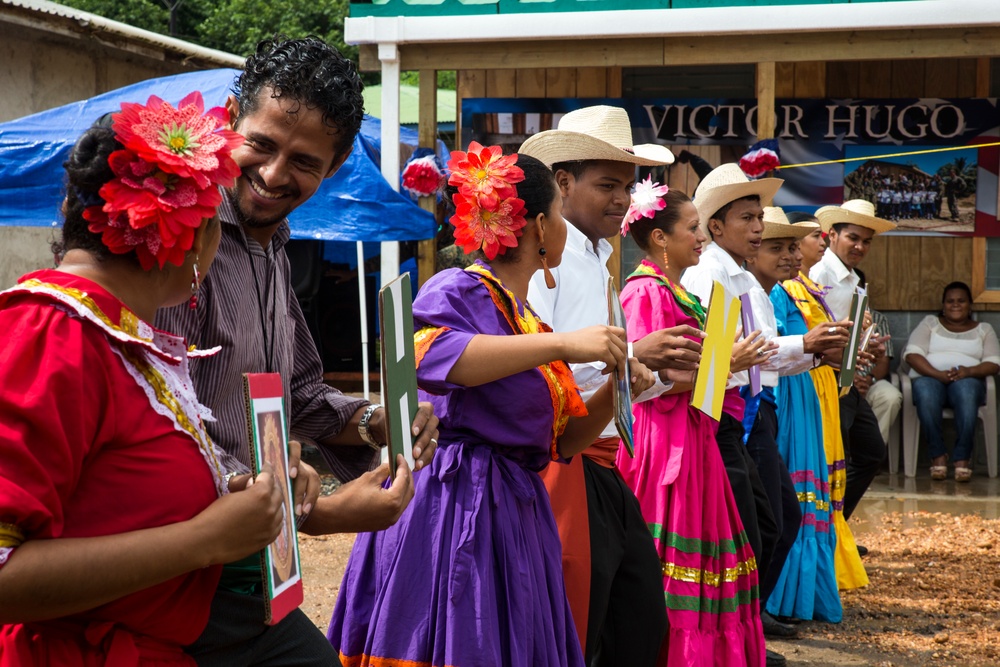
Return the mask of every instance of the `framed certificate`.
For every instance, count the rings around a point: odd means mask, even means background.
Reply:
[[[289,477],[288,434],[282,379],[278,373],[244,374],[244,384],[252,465],[256,477],[265,463],[271,464],[276,482],[281,487],[283,499],[281,532],[276,540],[261,552],[266,615],[265,622],[269,625],[274,625],[303,602],[303,592],[293,497],[292,481]]]
[[[397,454],[402,454],[412,470],[414,466],[412,424],[418,410],[418,391],[417,387],[412,304],[412,292],[409,274],[405,273],[380,289],[379,302],[382,385],[388,441],[387,453],[390,470],[390,480],[395,476]]]
[[[616,428],[630,457],[634,457],[633,416],[632,409],[631,376],[628,357],[626,357],[624,368],[619,368],[615,370],[616,377],[613,386],[613,394],[615,421]],[[607,292],[609,315],[609,322],[612,326],[619,327],[626,330],[626,341],[627,337],[626,318],[612,277],[608,277]]]
[[[691,396],[691,405],[718,421],[721,417],[737,325],[740,320],[740,299],[728,294],[720,282],[715,281],[709,300],[702,355]]]

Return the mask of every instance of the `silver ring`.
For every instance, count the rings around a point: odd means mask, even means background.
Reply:
[[[759,356],[763,356],[765,353],[763,349],[758,349],[756,354]]]
[[[437,446],[438,442],[439,441],[435,438],[430,438],[430,442]]]
[[[837,330],[836,327],[829,327],[828,329],[828,333],[832,335],[836,333]]]

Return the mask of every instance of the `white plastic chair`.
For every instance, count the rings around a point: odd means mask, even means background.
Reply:
[[[916,477],[917,456],[920,434],[920,424],[912,395],[912,381],[908,374],[908,369],[904,362],[897,373],[899,379],[902,396],[902,432],[903,456],[905,477]],[[990,376],[986,378],[986,404],[979,407],[978,418],[983,424],[989,478],[996,478],[998,473],[998,428],[995,378]],[[954,419],[954,412],[949,408],[944,408],[943,419]],[[895,473],[898,468],[893,461],[894,457],[890,448],[890,470]]]
[[[888,455],[890,473],[897,474],[899,467],[899,461],[901,445],[901,435],[902,409],[890,425],[889,435],[889,439],[886,444]],[[896,373],[889,373],[886,379],[898,390],[900,390],[900,381]]]

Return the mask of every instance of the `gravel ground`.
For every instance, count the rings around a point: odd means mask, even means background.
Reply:
[[[870,552],[864,561],[872,583],[866,589],[843,593],[844,617],[842,624],[806,623],[799,625],[801,640],[769,643],[770,647],[786,655],[791,666],[834,667],[846,666],[903,667],[945,666],[970,667],[1000,666],[1000,520],[968,515],[917,512],[913,513],[885,513],[868,524],[860,521],[855,529]],[[306,595],[302,610],[325,632],[355,536],[299,537]]]

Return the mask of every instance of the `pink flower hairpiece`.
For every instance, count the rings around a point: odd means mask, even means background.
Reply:
[[[435,195],[444,183],[444,173],[438,166],[435,158],[432,154],[409,161],[402,173],[402,186],[405,191],[416,197]]]
[[[526,225],[524,201],[518,198],[515,184],[523,181],[525,177],[522,169],[516,166],[517,154],[504,156],[500,146],[484,147],[476,142],[471,142],[468,152],[453,151],[448,164],[451,174],[448,183],[458,187],[458,192],[452,197],[457,212],[449,219],[456,229],[455,236],[456,242],[467,254],[481,249],[488,259],[492,260],[499,254],[504,254],[507,248],[517,246],[517,240]]]
[[[220,187],[231,187],[241,172],[231,153],[245,141],[241,135],[225,128],[229,116],[224,108],[216,107],[205,112],[201,93],[196,91],[184,97],[176,108],[154,95],[145,104],[123,103],[120,112],[113,115],[114,136],[124,147],[109,156],[108,161],[115,177],[98,190],[103,203],[87,207],[83,212],[90,231],[102,234],[102,241],[113,253],[122,254],[135,251],[143,269],[148,270],[157,264],[161,269],[167,262],[180,266],[193,243],[195,231],[204,219],[213,217],[221,200]]]
[[[631,203],[622,222],[621,229],[622,236],[626,235],[631,224],[642,218],[653,218],[656,212],[664,209],[666,204],[663,198],[669,191],[668,186],[653,182],[650,174],[646,179],[636,184],[633,188],[631,195]]]

